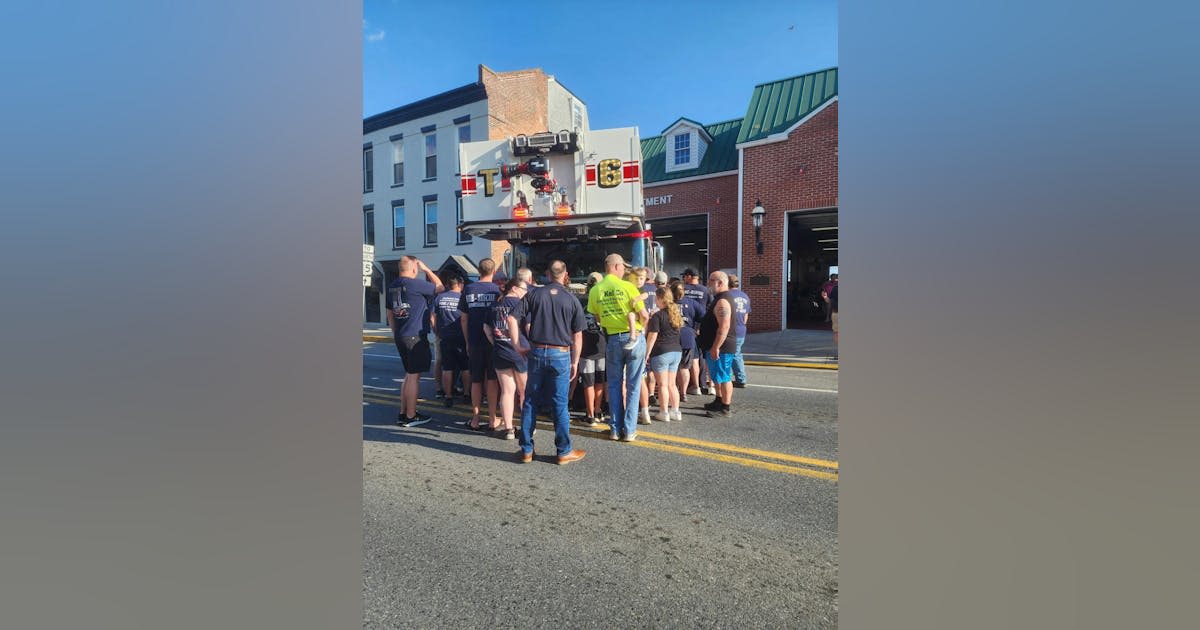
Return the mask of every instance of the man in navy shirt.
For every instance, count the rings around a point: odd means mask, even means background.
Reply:
[[[444,405],[450,408],[454,403],[454,389],[461,371],[469,369],[465,339],[460,321],[462,314],[458,309],[463,281],[457,276],[452,276],[448,281],[448,287],[446,291],[438,295],[435,301],[434,318],[434,328],[438,341],[438,363],[441,367],[439,384],[445,396]]]
[[[410,427],[430,422],[430,417],[417,411],[416,406],[419,390],[420,374],[429,370],[431,363],[431,354],[428,337],[430,329],[430,314],[435,294],[445,288],[434,272],[423,262],[413,256],[404,256],[399,262],[399,276],[389,287],[389,300],[388,323],[394,334],[394,340],[406,373],[401,392],[401,407],[397,422],[399,426]],[[424,272],[429,281],[416,279],[418,271]]]
[[[584,310],[579,301],[565,286],[568,276],[566,265],[561,261],[556,260],[551,263],[547,274],[551,282],[529,293],[509,315],[509,332],[518,351],[529,353],[527,380],[522,416],[519,459],[523,464],[532,461],[534,453],[534,417],[543,393],[552,400],[557,463],[561,465],[580,460],[586,455],[585,451],[573,448],[569,430],[569,415],[566,402],[569,383],[577,375],[577,363],[582,347],[582,332],[585,327]],[[522,331],[517,323],[523,319],[528,321],[528,346],[519,343]]]
[[[698,317],[703,318],[711,307],[713,299],[713,295],[707,286],[699,281],[699,276],[695,270],[687,267],[682,274],[684,285],[685,297],[691,299],[698,305],[700,310]],[[715,388],[710,387],[711,378],[708,372],[707,361],[701,360],[698,364],[698,369],[693,378],[693,387],[686,393],[693,394],[704,394],[715,393]]]
[[[750,300],[747,294],[740,290],[739,280],[737,274],[729,274],[730,296],[734,303],[733,323],[736,336],[736,348],[733,363],[733,388],[745,388],[747,377],[742,349],[746,335],[746,326],[750,310]]]
[[[480,279],[463,287],[458,309],[462,314],[460,321],[466,342],[471,382],[471,396],[473,416],[467,426],[473,430],[480,430],[480,409],[486,381],[489,418],[489,427],[494,430],[502,426],[495,407],[499,398],[497,376],[492,363],[492,345],[487,339],[483,329],[493,304],[500,296],[500,288],[492,281],[497,267],[493,259],[485,258],[479,262]]]

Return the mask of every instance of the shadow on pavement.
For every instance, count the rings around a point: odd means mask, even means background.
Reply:
[[[480,448],[461,443],[442,440],[436,437],[442,433],[440,425],[436,430],[429,430],[424,427],[408,429],[393,427],[386,428],[364,424],[363,433],[364,440],[387,443],[412,444],[456,454],[503,461],[512,461],[518,448],[516,441],[497,440],[497,442],[505,442],[507,447],[496,450]],[[456,433],[478,434],[478,432],[452,425],[447,428]]]

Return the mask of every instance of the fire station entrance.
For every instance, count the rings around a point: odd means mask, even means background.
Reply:
[[[680,277],[685,268],[693,268],[703,277],[708,273],[709,245],[709,215],[705,213],[680,217],[648,219],[654,240],[662,244],[664,251],[664,267],[669,277]]]
[[[828,329],[831,325],[825,322],[824,302],[821,297],[822,286],[829,278],[831,271],[836,272],[838,264],[839,231],[836,207],[827,209],[796,211],[789,213],[785,224],[787,232],[786,270],[787,298],[784,305],[788,328],[805,328]]]

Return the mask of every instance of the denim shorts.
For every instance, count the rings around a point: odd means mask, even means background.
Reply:
[[[649,358],[649,370],[653,372],[677,372],[682,355],[682,351],[675,351],[671,352],[666,352]]]

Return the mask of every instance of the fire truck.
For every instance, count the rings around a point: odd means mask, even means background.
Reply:
[[[539,277],[553,259],[566,262],[573,290],[582,291],[587,275],[594,271],[604,273],[603,260],[610,253],[620,253],[632,265],[650,267],[652,274],[663,267],[663,251],[645,223],[641,181],[641,152],[637,127],[608,129],[545,132],[502,139],[461,143],[459,150],[463,218],[457,229],[469,236],[509,243],[501,268],[510,277],[519,267],[528,267]]]

